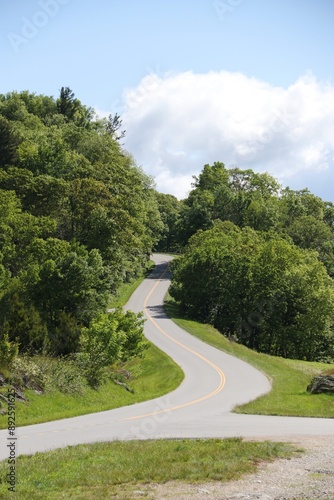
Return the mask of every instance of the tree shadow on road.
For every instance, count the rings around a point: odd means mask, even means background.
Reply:
[[[161,305],[157,306],[149,306],[146,308],[152,318],[157,319],[168,319],[168,315],[167,315],[163,306]]]
[[[160,263],[162,264],[157,264],[150,274],[146,277],[149,279],[155,280],[160,279],[164,281],[168,280],[171,278],[171,274],[169,270],[166,271],[167,266],[168,268],[168,263]],[[164,272],[166,273],[162,276],[161,276]]]

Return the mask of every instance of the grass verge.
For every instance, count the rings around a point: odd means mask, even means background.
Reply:
[[[130,298],[132,294],[136,289],[148,275],[151,272],[155,265],[153,261],[149,260],[143,273],[140,277],[135,280],[128,283],[124,283],[119,287],[117,296],[112,299],[108,306],[108,309],[114,309],[112,308],[123,307],[127,303]]]
[[[132,378],[128,383],[133,390],[133,394],[111,381],[104,384],[97,391],[87,387],[82,394],[71,395],[56,391],[47,392],[40,395],[29,389],[25,393],[29,400],[29,404],[20,403],[16,404],[16,415],[17,425],[22,426],[102,411],[136,403],[161,396],[171,391],[179,386],[184,376],[180,367],[152,343],[143,359],[135,359],[125,364],[122,368],[130,371]],[[7,415],[0,415],[0,428],[7,428]]]
[[[34,390],[25,390],[25,394],[28,399],[28,404],[20,402],[16,406],[16,418],[18,426],[22,426],[34,424],[108,410],[140,402],[158,397],[170,392],[179,386],[183,379],[184,375],[180,367],[168,356],[152,344],[143,359],[135,359],[125,364],[122,369],[131,372],[131,380],[127,382],[133,391],[133,393],[127,391],[122,387],[116,384],[111,380],[104,384],[97,390],[87,387],[79,394],[69,394],[54,389],[39,395]],[[123,306],[128,300],[133,292],[150,272],[155,265],[153,261],[149,261],[146,270],[140,278],[133,282],[123,286],[117,299],[110,307]],[[7,428],[7,415],[0,415],[0,429]]]
[[[267,375],[272,384],[271,392],[247,404],[237,407],[233,410],[238,413],[273,415],[334,418],[334,396],[329,394],[311,394],[306,391],[307,386],[313,376],[334,367],[325,363],[309,362],[282,358],[259,353],[239,344],[230,341],[210,325],[198,323],[182,316],[176,304],[167,293],[165,305],[166,311],[171,319],[186,331],[211,345],[251,364]]]
[[[204,482],[215,480],[223,482],[240,478],[243,474],[253,472],[259,462],[291,457],[296,449],[286,443],[258,442],[245,442],[240,438],[220,440],[216,439],[202,440],[169,440],[99,443],[91,445],[80,445],[52,451],[47,453],[39,453],[31,457],[22,456],[18,458],[17,469],[18,473],[15,498],[51,499],[68,498],[74,499],[113,498],[124,500],[139,498],[134,492],[140,484],[141,498],[153,498],[150,494],[151,486],[147,483],[163,483],[169,481]],[[3,461],[0,465],[0,498],[8,498],[6,479],[8,464]]]

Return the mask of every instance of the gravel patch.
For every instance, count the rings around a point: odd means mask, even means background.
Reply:
[[[290,459],[280,459],[273,462],[260,464],[256,473],[245,476],[240,480],[227,483],[212,482],[205,484],[189,484],[173,482],[160,485],[150,485],[141,489],[141,494],[146,493],[145,499],[154,500],[279,500],[307,500],[311,499],[334,500],[334,436],[326,437],[300,437],[296,438],[286,437],[274,438],[269,436],[267,439],[294,443],[298,448],[303,448],[305,452]],[[141,498],[134,494],[134,498]]]

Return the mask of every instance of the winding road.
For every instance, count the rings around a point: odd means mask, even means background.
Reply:
[[[247,402],[270,390],[269,380],[260,372],[244,362],[212,347],[191,336],[168,319],[163,310],[163,299],[170,283],[168,272],[168,263],[173,257],[156,253],[154,259],[156,266],[151,274],[135,291],[125,308],[138,312],[143,310],[147,319],[145,326],[145,336],[180,365],[185,374],[184,380],[179,387],[168,395],[149,401],[108,411],[18,428],[16,434],[17,438],[16,449],[17,454],[29,454],[81,443],[116,440],[166,438],[197,438],[242,436],[248,438],[303,436],[309,435],[318,436],[334,435],[334,419],[327,419],[242,415],[230,413],[235,405]],[[0,460],[8,458],[8,433],[4,429],[0,434]]]

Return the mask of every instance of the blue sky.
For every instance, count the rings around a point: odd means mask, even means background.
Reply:
[[[158,189],[182,197],[189,191],[192,174],[198,174],[204,164],[222,160],[226,165],[270,172],[284,184],[296,189],[305,187],[327,200],[334,201],[333,183],[334,177],[334,2],[329,0],[63,0],[0,0],[1,73],[0,93],[27,89],[33,92],[57,96],[61,86],[69,86],[83,103],[96,109],[100,114],[121,113],[127,134],[123,144],[143,169],[155,177]]]

